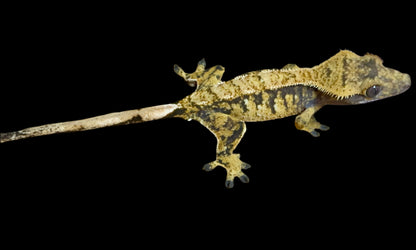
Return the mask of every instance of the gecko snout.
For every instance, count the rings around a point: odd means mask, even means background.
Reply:
[[[385,86],[382,87],[385,88],[385,89],[382,94],[378,99],[386,98],[386,97],[398,95],[406,91],[410,88],[411,84],[411,79],[409,74],[399,72],[399,71],[393,69],[389,69],[390,76],[390,80],[388,77],[383,77],[380,79],[387,79],[386,83],[385,81]]]
[[[404,74],[403,83],[402,92],[404,92],[410,88],[411,84],[411,79],[409,74]]]
[[[411,80],[410,75],[403,73],[402,72],[400,76],[397,80],[396,78],[395,87],[396,85],[395,90],[393,88],[391,95],[397,95],[402,93],[408,90],[411,86]]]

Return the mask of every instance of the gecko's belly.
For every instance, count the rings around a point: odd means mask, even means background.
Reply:
[[[214,110],[221,112],[228,113],[232,116],[247,122],[253,121],[263,121],[277,119],[298,114],[303,111],[308,103],[316,98],[316,90],[312,88],[298,85],[299,86],[293,86],[281,88],[274,90],[265,90],[261,92],[241,96],[234,99],[220,102],[218,102]]]

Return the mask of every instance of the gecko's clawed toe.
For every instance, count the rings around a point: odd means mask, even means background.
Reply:
[[[315,130],[312,130],[311,132],[310,130],[310,134],[314,137],[319,137],[320,135],[320,133]]]
[[[206,62],[205,58],[203,58],[198,62],[198,66],[201,66],[205,68],[206,66]]]
[[[327,131],[331,128],[330,127],[326,125],[320,124],[320,127],[318,129],[322,131]]]
[[[226,180],[225,185],[226,188],[230,189],[234,187],[234,181],[232,180]]]
[[[240,181],[244,183],[249,183],[249,177],[247,175],[243,174],[244,175],[239,176]]]
[[[244,170],[251,168],[251,165],[247,163],[243,162],[242,163],[241,168]]]
[[[174,72],[176,73],[180,73],[178,72],[182,69],[176,64],[174,64]]]
[[[213,162],[211,162],[204,165],[202,169],[207,172],[212,171],[217,165],[215,161]]]

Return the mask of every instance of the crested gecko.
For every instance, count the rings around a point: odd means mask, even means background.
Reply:
[[[255,122],[271,120],[297,115],[295,119],[295,125],[297,129],[305,131],[317,138],[320,134],[317,130],[326,131],[329,127],[320,123],[314,118],[314,114],[325,105],[347,105],[367,103],[397,95],[407,90],[411,85],[410,75],[385,67],[381,59],[377,55],[368,54],[361,56],[347,50],[341,50],[337,54],[320,64],[311,68],[302,68],[290,63],[281,69],[272,69],[255,71],[244,74],[227,81],[222,81],[224,67],[218,65],[207,69],[204,58],[198,63],[195,72],[187,73],[177,65],[174,65],[174,72],[184,79],[190,87],[195,87],[195,92],[175,103],[107,114],[81,120],[49,124],[0,134],[0,143],[49,134],[87,130],[116,125],[132,124],[166,118],[178,117],[188,120],[196,120],[214,134],[217,140],[216,159],[204,165],[203,170],[210,171],[219,166],[224,167],[227,171],[225,185],[228,189],[233,187],[235,177],[239,178],[241,182],[246,183],[250,180],[242,170],[250,168],[249,164],[240,160],[240,154],[233,153],[246,131],[246,122]]]

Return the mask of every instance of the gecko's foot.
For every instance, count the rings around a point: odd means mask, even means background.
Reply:
[[[241,171],[251,167],[250,165],[246,163],[241,161],[239,158],[239,154],[232,154],[230,155],[225,155],[217,156],[217,160],[214,161],[206,164],[203,166],[203,170],[207,171],[211,171],[212,170],[218,166],[221,166],[225,168],[227,172],[227,175],[225,185],[228,188],[232,188],[234,185],[234,178],[237,177],[239,178],[241,182],[246,183],[250,182],[249,181],[249,177]]]
[[[315,130],[327,131],[331,128],[330,127],[322,124],[317,121],[316,120],[314,117],[311,117],[309,121],[305,122],[302,118],[301,116],[298,116],[295,121],[295,125],[297,129],[305,131],[309,133],[313,136],[315,137],[319,137],[320,135],[321,134],[317,131]]]
[[[198,85],[201,81],[202,80],[198,80],[205,71],[206,63],[205,59],[203,59],[199,61],[196,69],[194,73],[188,73],[184,72],[184,70],[176,64],[174,66],[174,72],[180,76],[187,82],[189,86],[194,87]]]

